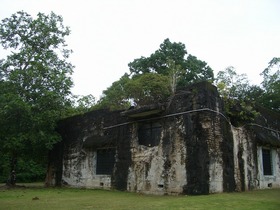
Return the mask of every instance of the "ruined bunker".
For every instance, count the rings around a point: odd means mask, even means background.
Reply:
[[[56,144],[50,153],[46,184],[50,186],[58,186],[65,185],[76,187],[113,189],[152,194],[203,194],[238,191],[276,187],[280,187],[280,138],[279,127],[280,119],[279,114],[266,111],[259,109],[260,115],[254,124],[245,124],[241,127],[233,127],[224,111],[223,101],[219,96],[216,87],[205,81],[179,90],[164,103],[148,105],[140,108],[118,111],[98,110],[65,119],[59,123],[58,130],[62,137],[62,141]]]

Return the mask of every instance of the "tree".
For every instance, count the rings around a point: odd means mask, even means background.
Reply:
[[[179,82],[178,83],[179,86],[185,86],[196,82],[205,81],[213,82],[214,78],[213,70],[211,68],[207,63],[198,59],[194,56],[190,54],[188,55],[186,62],[185,72],[182,76]]]
[[[133,105],[138,107],[153,103],[158,103],[164,101],[171,93],[169,82],[169,77],[164,75],[153,73],[145,73],[143,74],[133,76],[135,77],[130,78],[128,74],[124,74],[120,79],[112,84],[107,90],[103,91],[103,95],[100,100],[94,108],[108,108],[111,110],[126,109]]]
[[[159,46],[161,47],[149,56],[151,57],[143,57],[136,59],[132,62],[128,64],[130,70],[131,76],[147,73],[155,73],[165,75],[170,75],[170,62],[172,62],[174,66],[181,69],[177,79],[177,86],[181,87],[197,82],[205,80],[209,81],[213,81],[214,77],[213,71],[207,64],[207,63],[198,59],[192,55],[187,56],[187,51],[184,44],[180,43],[172,42],[168,39],[165,39],[163,43]]]
[[[16,92],[12,84],[8,82],[2,80],[0,83],[0,128],[1,126],[0,135],[0,139],[1,143],[0,147],[0,151],[4,160],[4,162],[1,158],[1,171],[6,173],[9,171],[11,172],[11,176],[9,179],[9,183],[13,185],[16,181],[11,177],[14,177],[13,171],[15,171],[17,163],[18,153],[24,149],[24,143],[26,140],[26,133],[28,132],[30,124],[29,118],[31,117],[30,108],[27,104],[22,101],[19,95],[14,92]],[[7,178],[7,174],[5,174],[5,178]]]
[[[173,95],[175,94],[178,82],[178,81],[183,73],[183,71],[184,71],[180,65],[176,65],[175,61],[173,60],[168,60],[167,63],[168,70],[169,74],[168,77],[169,75],[170,85],[171,92]]]
[[[258,114],[258,113],[254,108],[254,100],[257,94],[259,94],[261,90],[258,86],[250,86],[248,79],[246,74],[237,74],[234,67],[230,66],[223,71],[219,71],[215,82],[219,92],[221,95],[224,101],[227,114],[231,119],[231,122],[236,125],[247,122],[253,121]]]
[[[177,87],[181,87],[196,82],[205,80],[212,81],[213,79],[213,70],[208,66],[206,62],[201,61],[194,56],[190,55],[187,58],[187,52],[184,44],[180,43],[172,42],[168,39],[165,39],[158,50],[157,50],[148,57],[141,57],[128,64],[130,70],[130,74],[125,74],[120,80],[113,83],[112,86],[103,92],[103,96],[96,106],[97,108],[123,109],[128,108],[132,103],[137,106],[141,106],[152,103],[157,103],[164,100],[170,95],[175,93]]]
[[[187,55],[187,52],[185,48],[185,45],[181,43],[175,43],[177,42],[172,43],[169,39],[165,39],[163,43],[161,45],[160,43],[160,48],[150,55],[150,57],[143,57],[136,59],[128,64],[130,71],[131,75],[137,75],[145,73],[156,73],[160,74],[167,75],[169,74],[168,67],[167,63],[171,60],[176,64],[174,65],[179,65],[184,68],[186,64],[185,56]]]
[[[96,100],[94,96],[91,94],[87,95],[84,95],[86,96],[80,95],[73,95],[72,98],[72,103],[71,107],[66,114],[67,118],[68,117],[76,115],[85,113],[90,111],[94,108],[96,104]]]
[[[264,90],[264,94],[260,97],[259,101],[262,105],[275,111],[280,111],[280,58],[276,57],[275,57],[268,63],[268,67],[260,74],[263,76],[263,80],[262,85]]]
[[[68,49],[64,38],[70,34],[69,28],[63,26],[63,21],[62,17],[52,13],[48,16],[40,12],[35,20],[27,13],[21,11],[1,21],[0,28],[0,42],[4,49],[9,50],[10,54],[6,59],[0,62],[1,96],[0,111],[0,123],[1,129],[0,134],[1,146],[1,151],[11,156],[11,171],[15,171],[17,160],[32,154],[40,155],[46,153],[46,149],[50,149],[54,143],[60,140],[60,136],[55,131],[57,121],[63,117],[66,110],[70,103],[71,88],[73,84],[71,76],[74,67],[67,60],[72,51]]]
[[[124,109],[129,108],[131,104],[128,97],[125,87],[125,86],[130,79],[128,74],[124,74],[119,80],[114,82],[110,87],[103,91],[103,95],[96,105],[95,108],[107,108],[111,110]]]
[[[169,77],[164,75],[153,73],[144,73],[146,74],[139,75],[134,77],[126,83],[125,88],[125,90],[130,101],[132,101],[134,106],[143,106],[149,104],[164,102],[171,93],[170,87],[169,84]]]
[[[224,98],[239,99],[243,99],[248,96],[248,92],[250,88],[249,82],[246,74],[237,74],[234,67],[230,66],[223,71],[219,71],[217,75],[216,82],[217,87],[219,91]]]

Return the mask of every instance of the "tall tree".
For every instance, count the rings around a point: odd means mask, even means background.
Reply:
[[[254,100],[257,96],[256,95],[260,93],[261,89],[257,86],[250,86],[249,81],[246,74],[237,74],[234,67],[230,66],[223,71],[219,71],[215,82],[219,92],[223,98],[225,104],[225,108],[228,116],[230,117],[231,121],[234,125],[238,125],[239,123],[243,123],[252,121],[258,114],[254,107]]]
[[[266,107],[274,110],[275,111],[280,111],[280,59],[279,57],[275,57],[268,63],[268,67],[260,74],[263,76],[263,80],[262,84],[264,91],[264,93],[261,97],[260,103],[261,103]]]
[[[179,86],[185,86],[188,84],[202,81],[206,81],[213,82],[214,78],[214,76],[212,68],[204,61],[197,59],[197,57],[190,54],[189,54],[186,61],[186,66],[184,74],[183,73],[182,77],[179,82]]]
[[[128,64],[132,76],[147,73],[156,73],[164,75],[170,75],[170,62],[172,62],[174,66],[181,69],[177,81],[177,86],[185,86],[192,83],[202,81],[204,80],[213,81],[214,77],[213,70],[208,66],[206,62],[200,60],[196,57],[189,54],[187,57],[187,50],[185,49],[185,45],[180,42],[178,43],[174,42],[172,43],[169,39],[165,39],[158,50],[157,50],[148,57],[143,57],[136,59],[132,62]]]
[[[55,131],[56,123],[63,115],[66,108],[69,104],[70,90],[73,84],[71,76],[74,67],[67,60],[72,51],[67,49],[67,46],[64,38],[70,34],[69,28],[63,26],[63,21],[62,17],[52,13],[48,16],[40,12],[34,20],[28,13],[21,11],[1,21],[0,28],[0,42],[2,46],[10,52],[6,59],[1,61],[0,66],[1,84],[0,123],[1,129],[0,133],[1,149],[3,151],[11,156],[11,171],[15,171],[17,159],[22,157],[23,152],[38,155],[51,148],[53,144],[60,140],[60,136]]]
[[[168,39],[165,39],[158,49],[148,57],[141,57],[136,59],[128,64],[130,72],[130,74],[125,74],[120,80],[113,83],[112,86],[103,92],[103,96],[96,107],[108,107],[112,109],[127,108],[132,102],[137,106],[142,106],[151,103],[156,103],[165,99],[170,95],[175,93],[177,87],[181,87],[196,82],[204,80],[213,81],[213,70],[208,66],[206,62],[202,61],[191,55],[187,56],[187,52],[184,44],[180,43],[172,42]]]
[[[163,43],[161,45],[160,43],[160,48],[150,55],[150,57],[144,57],[138,58],[128,64],[130,71],[132,75],[137,75],[145,73],[156,73],[160,74],[167,75],[169,74],[168,70],[168,66],[167,64],[171,59],[176,64],[174,65],[179,65],[184,68],[186,64],[186,60],[185,60],[187,53],[186,48],[185,50],[185,45],[181,43],[175,43],[177,42],[172,43],[169,39],[165,39]]]
[[[237,99],[244,99],[248,92],[250,88],[249,82],[246,74],[237,74],[237,73],[234,67],[230,66],[223,71],[219,71],[215,82],[221,94],[224,98]]]

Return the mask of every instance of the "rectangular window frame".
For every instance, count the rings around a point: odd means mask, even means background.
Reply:
[[[162,125],[158,122],[154,122],[150,121],[148,122],[139,124],[138,131],[138,141],[139,145],[142,145],[150,147],[158,146],[160,141],[162,129]]]
[[[262,170],[263,176],[274,176],[274,171],[273,154],[273,150],[269,148],[265,148],[265,147],[261,149],[262,153]]]
[[[116,160],[115,161],[116,149],[114,148],[101,148],[96,150],[96,175],[112,175],[114,170],[114,167]]]

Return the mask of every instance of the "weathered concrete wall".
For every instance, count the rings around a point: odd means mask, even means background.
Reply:
[[[234,162],[235,180],[237,184],[236,190],[239,191],[249,190],[256,189],[262,189],[274,187],[280,187],[280,163],[279,148],[272,145],[266,145],[257,141],[256,141],[254,133],[248,129],[243,128],[245,127],[237,128],[232,127],[232,129],[234,140]],[[271,155],[272,175],[264,175],[263,163],[262,150],[263,148],[271,150]],[[279,141],[280,144],[280,138]]]
[[[60,123],[58,130],[62,136],[63,140],[62,142],[58,143],[50,153],[49,164],[46,182],[47,185],[68,185],[78,187],[111,188],[115,187],[120,190],[126,188],[127,175],[126,173],[130,160],[129,147],[130,149],[129,134],[129,129],[112,129],[108,130],[102,129],[106,126],[123,122],[124,119],[120,116],[119,112],[111,112],[107,110],[98,110],[82,115],[69,118]],[[113,176],[109,175],[100,175],[96,174],[96,150],[102,148],[118,148],[116,156],[117,159],[115,164],[117,168],[114,172]],[[112,187],[112,182],[117,183]],[[124,157],[124,161],[118,161],[122,159]],[[127,169],[119,171],[122,168]],[[121,139],[125,139],[123,143]],[[120,146],[123,149],[119,149]]]
[[[62,134],[63,141],[56,145],[54,149],[50,154],[50,159],[47,181],[48,185],[57,185],[66,184],[77,187],[101,188],[123,190],[153,194],[203,194],[249,190],[257,188],[274,187],[279,187],[280,173],[280,159],[279,150],[280,146],[274,136],[267,141],[268,134],[261,130],[257,131],[251,127],[236,128],[231,126],[224,112],[223,103],[215,87],[208,83],[203,82],[178,91],[163,105],[152,106],[145,108],[111,112],[107,110],[101,110],[90,112],[84,115],[72,117],[61,122],[58,131]],[[97,174],[98,150],[115,150],[113,168],[111,174]],[[264,177],[262,166],[262,147],[268,147],[272,150],[273,170],[273,175]],[[277,122],[274,127],[278,126]]]
[[[63,161],[63,172],[62,177],[63,183],[71,186],[80,187],[86,187],[88,186],[98,188],[102,188],[111,189],[111,175],[96,175],[96,151],[89,149],[80,149],[73,147],[68,151],[68,155],[64,156]]]
[[[137,123],[134,125],[131,154],[132,154],[132,164],[129,169],[128,190],[130,191],[143,192],[157,194],[177,194],[181,193],[190,194],[204,194],[227,191],[232,191],[235,189],[233,152],[233,140],[228,123],[218,112],[223,112],[222,102],[219,97],[215,88],[209,84],[201,83],[205,86],[195,86],[186,90],[180,91],[172,97],[162,118],[157,118],[158,122],[162,125],[162,130],[159,144],[153,147],[144,146],[139,144],[137,132]],[[212,111],[203,109],[210,108]]]
[[[236,190],[239,191],[249,190],[257,188],[258,183],[257,180],[258,169],[257,166],[258,164],[256,154],[257,156],[256,150],[257,146],[255,141],[251,139],[251,136],[247,133],[248,131],[246,129],[242,128],[235,128],[232,126],[231,128],[232,130],[234,142],[234,164],[235,180],[237,184]]]
[[[182,136],[185,131],[183,123],[180,119],[175,119],[173,123],[166,124],[166,122],[162,121],[162,126],[163,128],[160,137],[159,145],[151,147],[139,144],[137,132],[138,128],[138,124],[134,124],[134,128],[131,151],[132,157],[132,163],[129,169],[128,185],[127,190],[130,191],[158,194],[178,194],[183,192],[182,186],[186,185],[186,149],[184,139]]]

